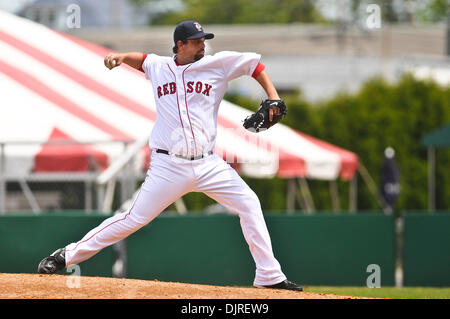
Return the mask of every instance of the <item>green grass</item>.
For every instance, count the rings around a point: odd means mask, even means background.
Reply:
[[[407,287],[403,288],[387,287],[376,288],[358,287],[336,287],[314,286],[304,287],[305,292],[323,293],[363,297],[383,298],[400,299],[450,299],[450,288],[447,287],[443,288],[419,287]]]

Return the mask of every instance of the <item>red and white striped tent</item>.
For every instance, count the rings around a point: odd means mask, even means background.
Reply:
[[[84,145],[45,145],[46,141],[72,140],[82,143],[117,140],[134,141],[150,134],[156,118],[156,111],[151,84],[142,73],[126,66],[108,70],[103,64],[103,58],[108,51],[103,48],[5,12],[0,11],[0,143],[20,142],[6,145],[3,150],[6,158],[5,170],[10,175],[25,175],[34,172],[63,171],[84,171],[90,169],[92,158],[99,169],[104,169],[123,153],[123,146],[110,143]],[[219,111],[216,151],[233,164],[242,174],[253,176],[304,177],[315,179],[332,180],[340,177],[345,180],[352,178],[358,167],[358,159],[355,154],[291,129],[281,124],[272,127],[269,131],[256,134],[250,133],[242,128],[242,121],[251,112],[224,100]],[[148,153],[142,152],[143,164]]]

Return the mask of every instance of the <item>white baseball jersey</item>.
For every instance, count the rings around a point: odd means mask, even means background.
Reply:
[[[184,65],[177,65],[173,57],[163,57],[153,54],[149,54],[144,61],[142,67],[148,79],[152,82],[157,109],[157,119],[150,138],[149,143],[151,149],[163,149],[175,154],[186,156],[198,156],[214,149],[217,129],[217,116],[220,103],[227,89],[229,81],[243,75],[252,75],[259,61],[261,56],[255,53],[243,53],[228,51],[223,51],[212,56],[208,55],[196,62]]]

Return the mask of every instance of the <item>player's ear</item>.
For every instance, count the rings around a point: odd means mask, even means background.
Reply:
[[[179,40],[178,39],[177,44],[178,49],[183,46],[184,42],[183,44],[183,41]]]

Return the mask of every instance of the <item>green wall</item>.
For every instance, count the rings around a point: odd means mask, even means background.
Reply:
[[[394,217],[376,213],[356,214],[276,215],[266,214],[265,218],[271,237],[274,252],[288,278],[303,285],[346,285],[365,286],[367,278],[370,274],[366,272],[368,264],[380,265],[382,286],[395,286],[395,240]],[[133,278],[206,284],[251,286],[254,277],[255,266],[242,233],[238,217],[233,215],[221,215],[209,216],[203,215],[171,216],[163,214],[127,239],[128,255],[128,277]],[[62,212],[39,215],[17,214],[0,216],[0,272],[15,273],[35,273],[40,260],[58,248],[79,240],[90,230],[100,224],[108,216],[92,213]],[[404,286],[450,286],[450,213],[431,214],[421,213],[417,214],[406,214],[404,221],[403,254]],[[80,264],[82,275],[111,277],[114,259],[113,247],[108,247],[89,260]]]
[[[274,252],[288,278],[305,285],[352,285],[365,286],[367,277],[371,274],[365,272],[369,264],[378,264],[381,269],[381,285],[394,286],[394,225],[392,216],[377,215],[302,215],[264,216],[271,236]],[[134,278],[157,279],[163,281],[175,281],[195,283],[226,285],[251,285],[254,278],[255,266],[247,245],[243,238],[238,216],[221,215],[217,216],[184,216],[175,218],[161,216],[128,239],[128,276]]]
[[[404,286],[450,286],[450,213],[435,213],[431,214],[417,213],[415,214],[408,214],[405,219],[404,248],[403,264],[404,280]]]
[[[40,215],[20,214],[11,214],[0,216],[0,272],[9,273],[36,273],[39,262],[58,248],[63,247],[72,242],[78,241],[91,229],[97,226],[106,216],[97,214],[89,215],[78,213],[67,212],[63,213],[52,213]],[[96,276],[112,276],[113,251],[112,246],[100,252],[93,258],[85,262],[81,266],[81,275]],[[59,274],[71,274],[64,270],[60,270]]]

